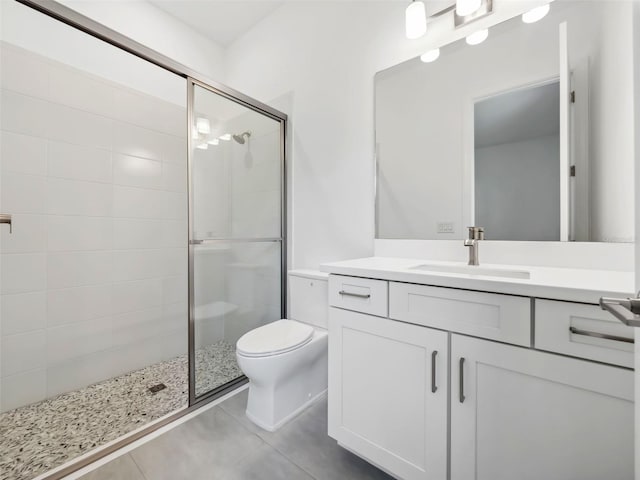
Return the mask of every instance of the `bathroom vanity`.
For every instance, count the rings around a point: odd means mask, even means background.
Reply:
[[[557,268],[486,266],[485,275],[452,272],[465,266],[451,263],[376,257],[322,265],[329,274],[329,435],[351,451],[400,479],[476,479],[480,480],[519,479],[633,479],[633,330],[617,321],[597,305],[600,296],[632,296],[633,274]],[[512,278],[515,271],[529,278]]]

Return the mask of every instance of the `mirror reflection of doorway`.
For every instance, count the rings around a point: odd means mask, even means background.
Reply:
[[[475,103],[474,114],[475,224],[485,227],[485,238],[492,240],[560,241],[560,89],[558,80],[545,84],[514,90],[487,98]]]

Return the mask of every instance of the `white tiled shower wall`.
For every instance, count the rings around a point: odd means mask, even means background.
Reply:
[[[124,87],[2,42],[0,62],[2,66],[1,117],[1,184],[0,211],[14,215],[13,235],[4,226],[1,233],[0,392],[0,411],[4,411],[179,355],[187,351],[187,243],[186,108]]]

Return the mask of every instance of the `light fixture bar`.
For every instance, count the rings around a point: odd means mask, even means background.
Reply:
[[[481,6],[483,0],[456,0],[456,14],[463,17],[470,15],[477,11]]]
[[[461,16],[457,12],[454,12],[454,25],[456,28],[461,27],[479,19],[483,18],[487,16],[493,12],[493,0],[481,0],[480,7],[470,14]]]

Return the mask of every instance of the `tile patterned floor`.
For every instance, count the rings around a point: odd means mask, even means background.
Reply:
[[[141,480],[342,480],[390,480],[391,477],[340,447],[327,434],[327,409],[326,398],[318,402],[275,433],[265,432],[249,422],[244,413],[247,397],[246,390],[149,442],[84,476],[80,480],[110,480],[114,479]]]
[[[147,423],[186,406],[188,401],[187,356],[183,355],[174,359],[156,364],[85,388],[0,414],[0,480],[28,480],[142,426]],[[205,392],[242,375],[236,363],[234,346],[226,342],[218,342],[196,352],[196,374],[198,379],[197,392]],[[162,382],[168,387],[155,394],[149,392],[148,387]]]

